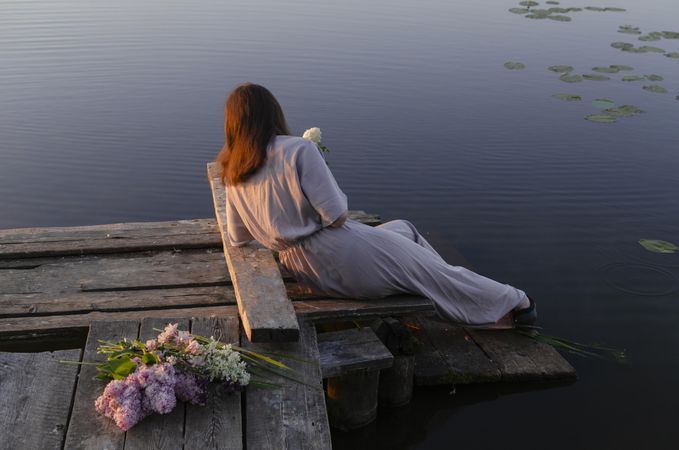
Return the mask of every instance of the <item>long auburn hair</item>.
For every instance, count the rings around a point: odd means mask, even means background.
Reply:
[[[261,167],[266,159],[266,149],[271,139],[277,135],[290,135],[289,130],[280,104],[269,90],[262,86],[248,82],[236,87],[230,94],[225,104],[225,143],[216,160],[221,167],[221,180],[223,184],[234,185],[245,181]]]

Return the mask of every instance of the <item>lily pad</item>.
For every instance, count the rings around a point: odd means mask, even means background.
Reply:
[[[593,122],[600,123],[614,123],[618,120],[614,117],[609,115],[601,114],[593,114],[595,115],[591,115],[585,116],[585,119]]]
[[[561,14],[570,12],[568,8],[554,7],[552,7],[552,8],[548,8],[548,11],[551,13],[556,13]]]
[[[630,117],[637,114],[646,112],[645,111],[633,105],[622,105],[616,108],[610,108],[604,109],[604,112],[609,115],[616,117]]]
[[[566,82],[571,83],[580,82],[584,79],[581,75],[566,73],[565,73],[560,76],[560,80]]]
[[[545,19],[549,17],[550,16],[550,12],[548,10],[544,9],[539,9],[535,10],[530,10],[531,14],[526,15],[525,17],[531,19]]]
[[[640,239],[639,244],[647,250],[652,252],[659,253],[676,253],[679,249],[675,244],[666,241],[660,240]]]
[[[525,14],[531,11],[527,8],[518,8],[514,7],[516,8],[510,8],[508,11],[514,14]]]
[[[611,47],[618,49],[619,49],[633,48],[635,46],[633,44],[618,41],[616,42],[611,43]]]
[[[640,27],[635,27],[631,25],[620,25],[619,28],[618,32],[621,33],[630,34],[634,34],[638,35],[642,34],[642,33],[639,28]]]
[[[634,70],[634,68],[630,66],[624,65],[610,65],[609,67],[617,69],[619,71],[629,71]]]
[[[622,81],[630,82],[633,81],[639,81],[644,80],[647,78],[645,76],[633,75],[622,76]]]
[[[579,12],[583,11],[583,9],[578,7],[570,7],[566,9],[568,9],[568,12]]]
[[[657,47],[649,46],[643,46],[638,49],[642,52],[650,52],[661,53],[665,53],[665,50],[662,49]]]
[[[588,6],[584,8],[585,10],[592,11],[602,12],[605,11],[605,8],[598,7],[594,7]]]
[[[612,107],[615,103],[613,100],[606,98],[599,98],[592,101],[592,105],[598,108],[603,109]]]
[[[512,70],[521,70],[525,68],[525,64],[518,62],[510,62],[512,61],[504,63],[504,67],[507,69]]]
[[[619,72],[620,69],[616,67],[612,66],[606,67],[600,66],[596,66],[598,67],[593,67],[591,70],[602,73],[615,73]]]
[[[673,59],[679,59],[679,52],[669,52],[664,55],[667,57]]]
[[[668,93],[667,89],[661,86],[657,85],[646,85],[642,87],[642,88],[647,91],[657,93]]]
[[[549,66],[547,69],[553,72],[560,73],[565,73],[573,71],[575,69],[571,66],[567,65],[552,65],[554,66]]]
[[[667,39],[679,39],[679,32],[667,31],[662,31],[661,33],[664,38]]]
[[[656,74],[649,74],[651,75],[646,75],[645,78],[650,81],[663,81],[664,79],[665,78],[661,76]]]
[[[606,7],[605,6],[604,11],[609,12],[625,12],[626,10],[627,9],[616,7]]]
[[[639,36],[638,40],[639,39],[641,41],[657,41],[661,39],[661,36],[649,33],[650,34]]]
[[[563,15],[550,15],[546,17],[551,20],[565,22],[569,22],[572,20],[571,17]]]
[[[545,2],[546,4],[553,5],[559,5],[560,3],[559,1],[549,0]]]
[[[519,2],[519,5],[529,7],[538,6],[539,4],[540,3],[530,0],[526,0],[528,1],[523,1]]]
[[[591,74],[583,74],[582,77],[587,80],[596,81],[603,81],[610,80],[610,77],[604,76],[605,75]]]
[[[581,96],[572,94],[568,94],[558,93],[560,94],[555,94],[551,96],[555,98],[566,101],[580,101],[582,100]]]

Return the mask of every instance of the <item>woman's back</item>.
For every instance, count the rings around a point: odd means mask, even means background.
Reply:
[[[264,164],[245,181],[227,188],[227,221],[231,245],[241,245],[253,239],[272,249],[283,250],[293,245],[301,238],[310,235],[333,222],[347,210],[347,198],[340,189],[315,144],[305,139],[293,136],[279,135],[271,139]]]

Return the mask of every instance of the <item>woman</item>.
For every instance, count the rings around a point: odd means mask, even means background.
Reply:
[[[241,246],[254,239],[268,248],[279,251],[280,261],[309,293],[352,298],[376,298],[398,293],[413,293],[429,298],[444,319],[465,324],[492,324],[512,310],[516,324],[532,324],[536,318],[535,303],[520,290],[484,277],[462,267],[447,264],[409,221],[394,220],[376,227],[371,227],[347,218],[347,198],[340,189],[315,144],[308,140],[290,135],[281,107],[273,95],[263,86],[247,83],[237,87],[230,95],[225,106],[225,128],[226,142],[217,159],[222,169],[222,182],[226,185],[227,197],[226,205],[228,238],[231,245]]]

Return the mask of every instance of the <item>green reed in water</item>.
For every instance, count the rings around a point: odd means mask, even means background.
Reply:
[[[601,359],[621,364],[628,363],[627,355],[625,350],[607,347],[599,344],[583,344],[563,338],[555,336],[546,335],[541,332],[539,327],[523,327],[515,330],[518,333],[544,343],[550,345],[558,350],[561,350],[578,355],[583,357]]]

